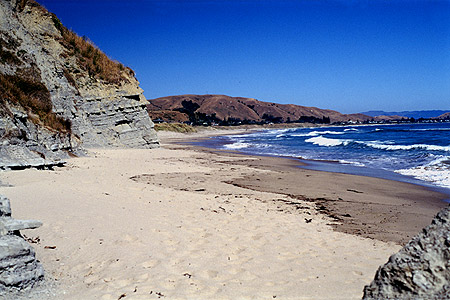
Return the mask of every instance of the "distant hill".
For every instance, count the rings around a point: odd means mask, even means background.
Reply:
[[[373,119],[372,117],[362,114],[343,114],[333,110],[302,106],[290,104],[280,104],[269,102],[260,101],[252,98],[234,97],[223,95],[178,95],[158,98],[149,100],[147,107],[150,115],[155,115],[155,112],[160,111],[166,112],[171,111],[178,111],[193,116],[194,114],[212,116],[221,121],[229,120],[234,121],[263,122],[285,123],[288,122],[304,122],[327,123],[353,121],[364,121]]]
[[[405,111],[395,112],[375,111],[371,111],[363,112],[361,113],[372,117],[383,116],[400,116],[409,118],[413,118],[417,119],[422,118],[434,118],[438,117],[443,114],[449,112],[450,110],[425,110],[421,111]]]
[[[450,112],[446,112],[448,113],[445,113],[437,117],[437,119],[450,119]]]

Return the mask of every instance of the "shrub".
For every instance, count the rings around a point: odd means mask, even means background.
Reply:
[[[12,65],[21,65],[22,63],[22,61],[13,53],[9,51],[5,51],[2,46],[2,48],[0,48],[0,63],[4,63]]]
[[[52,105],[49,91],[43,83],[34,81],[17,76],[0,74],[0,98],[3,104],[7,101],[11,103],[18,104],[25,108],[29,112],[39,117],[37,119],[31,118],[35,122],[41,122],[46,126],[55,130],[65,132],[70,132],[71,128],[71,124],[70,121],[58,116],[52,112]]]
[[[186,124],[178,123],[158,123],[160,124],[155,124],[154,129],[157,131],[168,131],[184,133],[195,132],[197,132],[197,129],[192,126]]]
[[[4,63],[12,65],[22,65],[22,61],[17,57],[15,53],[19,45],[19,44],[16,39],[13,38],[8,32],[1,30],[0,29],[0,33],[2,37],[1,39],[0,37],[0,63]],[[20,53],[18,52],[17,52],[18,55]]]
[[[17,0],[16,7],[15,6],[16,10],[21,11],[19,12],[23,11],[27,3],[27,0],[19,0],[18,2]]]

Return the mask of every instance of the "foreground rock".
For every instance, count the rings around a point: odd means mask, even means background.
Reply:
[[[33,220],[16,220],[11,217],[11,213],[10,200],[0,194],[0,295],[4,296],[25,289],[30,288],[43,279],[44,275],[44,271],[42,266],[36,259],[34,250],[20,235],[19,230],[28,229],[32,229],[40,227],[43,223]]]
[[[133,71],[110,59],[86,39],[80,37],[63,26],[57,17],[33,0],[1,0],[0,8],[0,169],[53,166],[63,163],[71,154],[78,155],[83,154],[83,147],[118,147],[151,148],[158,147],[159,143],[151,121],[146,111],[146,100]]]
[[[439,212],[437,216],[433,219],[432,224],[423,229],[423,231],[415,237],[402,249],[397,253],[391,256],[386,264],[379,268],[372,283],[364,288],[364,294],[363,299],[450,299],[450,208],[446,208]]]

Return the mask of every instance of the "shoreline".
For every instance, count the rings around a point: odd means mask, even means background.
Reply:
[[[276,157],[297,160],[299,167],[311,170],[360,176],[371,177],[407,183],[424,187],[432,191],[446,195],[443,201],[450,204],[450,187],[436,185],[432,183],[412,176],[403,174],[388,170],[371,168],[366,166],[359,166],[335,160],[322,160],[306,159],[302,157],[298,157],[251,153],[242,151],[238,149],[232,149],[226,150],[216,148],[222,144],[216,142],[216,141],[208,143],[208,138],[215,136],[228,135],[238,135],[251,133],[261,131],[270,130],[285,129],[285,127],[273,128],[253,128],[249,130],[248,128],[238,129],[219,129],[219,133],[215,134],[211,129],[195,132],[199,137],[194,138],[194,142],[190,141],[184,143],[207,148],[233,152],[245,155]],[[355,126],[374,126],[372,125],[360,124]],[[340,127],[339,124],[334,126],[323,126],[326,127]],[[184,139],[182,137],[178,137],[179,141]],[[379,124],[388,126],[393,124]],[[229,134],[228,130],[234,132]],[[401,126],[406,124],[396,124]],[[313,128],[316,126],[306,127]]]
[[[187,141],[189,136],[170,137],[170,135],[163,138],[164,142],[170,145],[182,145],[194,150],[223,155],[239,155],[259,158],[259,162],[251,165],[268,170],[275,170],[284,175],[270,176],[258,178],[243,178],[232,182],[241,187],[259,191],[279,193],[295,198],[312,202],[319,206],[319,211],[337,221],[331,225],[335,230],[346,233],[359,235],[366,238],[373,238],[386,242],[393,242],[401,245],[405,244],[424,227],[428,225],[433,217],[443,208],[448,206],[449,194],[447,189],[426,184],[419,180],[395,173],[399,179],[405,177],[405,181],[382,177],[314,169],[309,166],[313,161],[291,157],[260,155],[251,154],[234,150],[224,150],[206,147],[197,142],[215,135],[210,132],[205,132],[191,135],[191,140]],[[305,192],[303,186],[299,186],[296,176],[303,178],[317,177],[323,178],[324,182],[332,178],[333,188],[324,193],[316,193],[320,188],[317,184]],[[365,193],[358,190],[358,186],[365,186],[372,194],[360,200],[354,195],[349,194],[347,198],[336,196],[336,189],[341,186],[345,186],[347,182],[351,182],[353,187],[347,188],[345,192],[360,194]],[[265,186],[260,182],[278,182],[270,186]],[[228,135],[228,133],[221,131],[218,135]],[[234,134],[247,133],[238,131]]]
[[[422,229],[422,223],[429,224],[437,206],[423,207],[422,194],[439,196],[418,187],[384,180],[301,169],[296,161],[282,158],[252,156],[174,143],[183,139],[192,139],[206,134],[183,134],[161,133],[161,149],[89,149],[89,156],[70,159],[66,166],[48,170],[26,170],[2,172],[0,192],[11,200],[13,217],[20,219],[38,219],[44,224],[41,228],[21,233],[38,243],[33,243],[38,258],[45,268],[47,280],[52,286],[48,299],[101,299],[106,300],[133,299],[250,299],[361,299],[364,286],[371,282],[378,267],[400,248],[399,236],[405,237]],[[357,221],[373,207],[380,209],[374,213],[374,220],[367,220],[365,225]],[[406,220],[401,218],[405,211],[415,224],[406,230],[397,226]],[[392,220],[382,224],[380,214],[392,211]],[[337,206],[339,197],[350,207]],[[394,206],[388,204],[397,197],[401,197]],[[414,202],[401,199],[415,197]],[[345,231],[340,224],[347,224]],[[218,134],[231,132],[214,131]]]

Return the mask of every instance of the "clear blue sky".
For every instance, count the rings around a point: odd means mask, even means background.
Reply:
[[[347,113],[378,109],[388,111],[434,109],[450,109],[450,1],[380,0],[291,1],[275,0],[219,0],[167,1],[147,0],[37,0],[49,10],[55,13],[68,28],[88,37],[109,56],[134,69],[148,99],[170,95],[189,94],[220,94],[256,98],[263,101],[288,103],[332,109]]]

